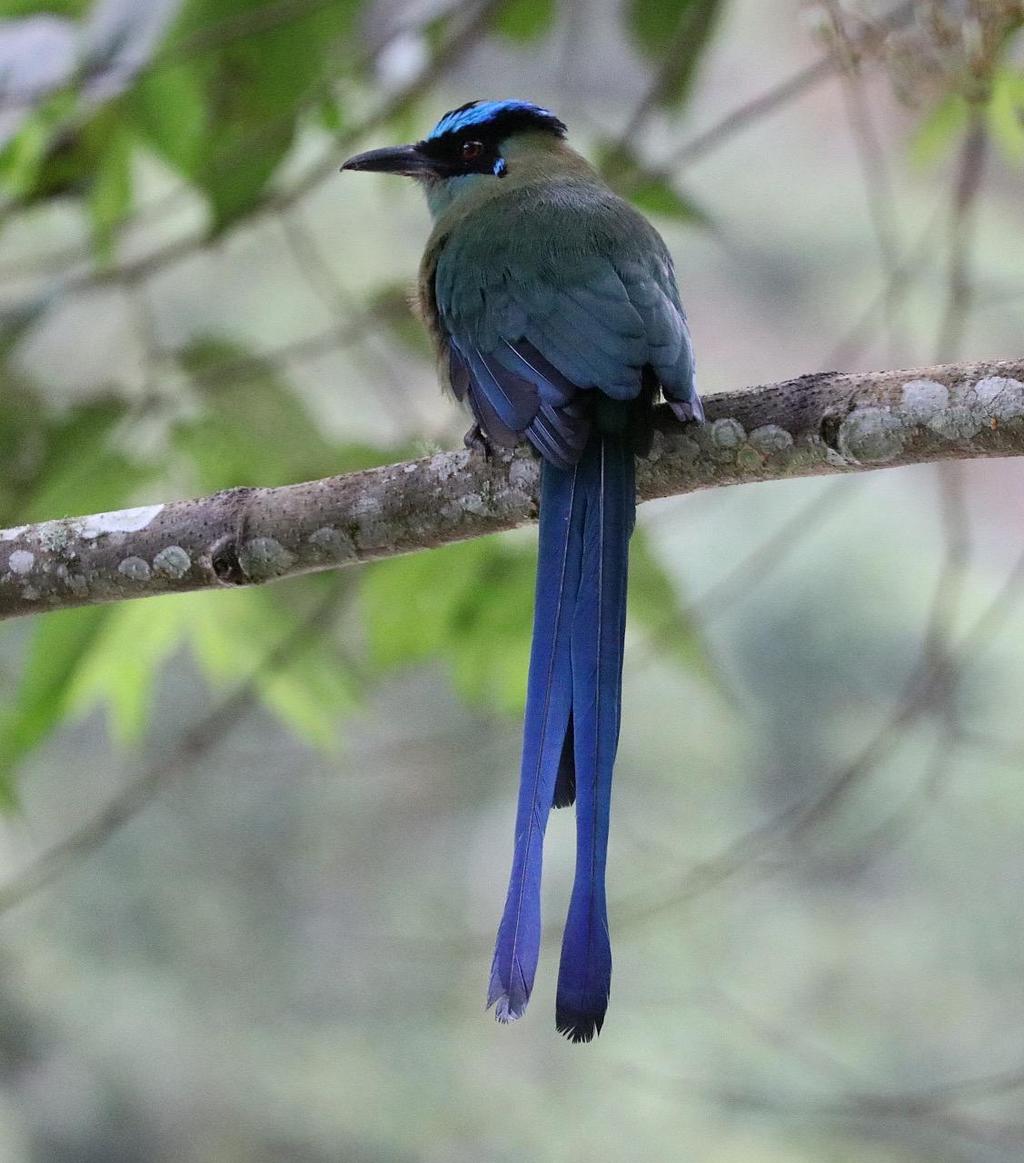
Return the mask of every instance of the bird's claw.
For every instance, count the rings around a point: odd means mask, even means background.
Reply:
[[[480,455],[488,460],[492,457],[493,449],[491,444],[478,423],[474,423],[464,435],[464,444],[467,449]]]

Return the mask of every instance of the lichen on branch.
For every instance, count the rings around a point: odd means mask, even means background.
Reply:
[[[486,457],[466,449],[336,477],[275,488],[236,488],[204,497],[109,513],[62,519],[0,531],[0,620],[76,606],[194,590],[254,584],[419,550],[513,528],[536,518],[539,465],[532,452],[523,448]],[[650,455],[638,464],[638,494],[644,500],[728,485],[952,459],[1024,455],[1024,358],[902,371],[851,374],[825,373],[709,397],[706,425],[681,427],[665,407],[656,412],[657,429]]]

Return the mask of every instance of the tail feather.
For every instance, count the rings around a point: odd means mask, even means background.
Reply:
[[[576,785],[573,720],[570,714],[557,775],[553,799],[553,807],[558,808],[571,806],[575,802],[576,792]]]
[[[629,540],[635,517],[634,455],[625,437],[606,434],[592,438],[579,465],[585,510],[580,581],[571,629],[572,711],[577,809],[577,844],[575,881],[563,938],[556,1004],[556,1027],[573,1042],[590,1041],[601,1029],[610,991],[611,953],[607,919],[605,880],[612,774],[619,734]]]
[[[555,798],[570,728],[573,691],[570,641],[583,556],[584,495],[581,464],[565,470],[545,462],[542,466],[539,544],[533,636],[527,694],[513,864],[503,915],[498,930],[487,999],[499,1022],[514,1021],[524,1013],[533,987],[541,938],[540,893],[543,840],[548,816]]]

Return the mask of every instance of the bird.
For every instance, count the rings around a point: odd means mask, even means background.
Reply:
[[[446,113],[422,141],[349,157],[342,170],[391,173],[413,178],[424,190],[433,225],[420,266],[417,293],[420,312],[437,354],[441,379],[474,416],[465,443],[485,453],[527,441],[540,457],[538,560],[512,870],[494,952],[487,1002],[501,1023],[522,1017],[533,989],[540,952],[542,849],[550,808],[576,804],[576,863],[557,979],[555,1027],[572,1042],[589,1042],[602,1030],[610,993],[612,964],[605,885],[612,777],[620,729],[629,540],[636,520],[635,459],[651,449],[653,406],[660,395],[681,423],[703,421],[691,336],[668,249],[654,226],[630,203],[617,196],[567,140],[567,126],[552,111],[525,100],[476,100]]]

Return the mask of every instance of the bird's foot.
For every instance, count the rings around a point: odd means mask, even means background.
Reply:
[[[706,421],[702,402],[696,394],[686,401],[666,400],[677,420],[684,424],[702,424]]]
[[[480,455],[489,460],[493,453],[492,445],[478,423],[474,423],[466,433],[464,437],[464,444],[467,449]]]

